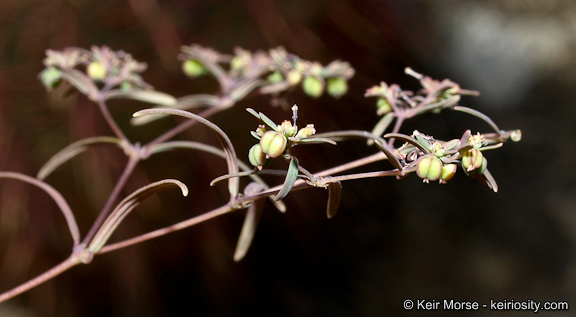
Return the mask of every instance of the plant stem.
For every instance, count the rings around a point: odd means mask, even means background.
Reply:
[[[27,291],[51,279],[65,271],[81,262],[77,256],[74,254],[59,264],[53,267],[49,270],[26,282],[10,290],[0,294],[0,303]]]
[[[105,99],[104,94],[100,93],[97,100],[98,107],[99,107],[102,114],[106,121],[117,137],[128,142],[129,142],[128,138],[126,137],[122,131],[118,126],[109,111],[107,107],[103,98]]]
[[[140,235],[136,237],[112,244],[103,247],[97,254],[102,254],[119,249],[155,238],[176,231],[189,227],[214,218],[233,211],[237,210],[228,204],[226,205],[178,223]]]
[[[100,213],[98,217],[93,224],[90,230],[82,242],[86,245],[88,245],[110,212],[113,204],[117,199],[122,189],[125,185],[127,181],[140,159],[138,151],[139,151],[139,147],[132,147],[130,156],[126,166],[122,174],[116,184],[106,203]]]
[[[153,231],[119,242],[105,246],[96,254],[102,254],[126,247],[171,233],[203,222],[234,211],[239,210],[227,204],[223,206],[187,220]],[[314,177],[320,177],[344,171],[374,162],[388,158],[381,152],[376,153],[376,154],[314,174]],[[400,175],[401,171],[396,170],[381,171],[331,177],[330,181],[341,181],[377,177],[383,177]],[[241,205],[268,196],[274,195],[281,189],[282,185],[278,185],[265,191],[249,196],[242,197],[237,199],[236,205]],[[297,180],[293,186],[292,191],[298,190],[312,187],[303,180]]]

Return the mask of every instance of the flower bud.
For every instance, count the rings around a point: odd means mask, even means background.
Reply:
[[[428,156],[423,157],[420,161],[417,166],[417,173],[419,177],[424,179],[425,183],[429,180],[435,181],[441,177],[443,169],[442,168],[442,162],[438,157],[428,155]]]
[[[342,78],[338,77],[336,78],[331,78],[327,79],[327,90],[328,94],[336,98],[338,98],[347,93],[348,87],[347,82]]]
[[[40,77],[41,81],[45,87],[49,90],[56,87],[61,83],[62,79],[62,74],[57,68],[53,67],[48,67],[41,72]]]
[[[279,131],[281,133],[282,133],[287,137],[291,137],[296,133],[297,129],[297,127],[293,126],[292,125],[290,121],[286,120],[285,121],[284,120],[280,126]]]
[[[248,60],[247,56],[243,55],[240,55],[233,57],[231,61],[230,62],[230,67],[235,70],[241,71],[242,69],[246,67]]]
[[[194,77],[198,77],[206,74],[207,72],[206,68],[204,66],[200,61],[193,59],[187,59],[182,65],[183,72],[188,76],[194,78]]]
[[[299,130],[295,137],[299,139],[302,139],[312,135],[316,133],[316,131],[313,124],[308,124],[306,127]]]
[[[291,70],[287,75],[287,78],[288,82],[292,85],[296,85],[300,83],[302,76],[301,72],[297,70],[293,69],[295,70]]]
[[[314,98],[316,98],[322,95],[324,89],[324,85],[322,81],[317,77],[313,76],[307,76],[304,80],[302,85],[303,87],[304,92],[308,95]]]
[[[484,172],[485,166],[484,159],[483,155],[478,149],[474,148],[463,154],[461,161],[462,161],[462,166],[467,173],[474,171],[476,171],[472,174],[480,174]],[[484,169],[483,167],[484,164]]]
[[[248,155],[250,163],[254,166],[257,167],[261,168],[263,165],[267,163],[266,155],[262,150],[260,144],[254,144],[249,151],[249,155]]]
[[[105,78],[107,73],[106,69],[102,63],[98,61],[92,61],[88,66],[86,71],[89,76],[90,77],[95,80],[99,80],[99,81]]]
[[[440,177],[440,181],[441,183],[445,183],[451,179],[452,179],[455,174],[457,170],[457,165],[452,163],[448,164],[446,164],[442,166],[442,172]]]
[[[267,155],[267,157],[275,158],[282,154],[286,148],[287,144],[287,138],[281,133],[274,131],[267,131],[262,137],[260,141],[261,150]]]

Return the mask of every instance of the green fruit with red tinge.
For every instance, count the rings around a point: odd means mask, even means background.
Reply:
[[[442,173],[442,168],[443,164],[441,160],[434,156],[429,155],[422,158],[417,166],[417,173],[419,177],[425,180],[429,180],[433,181],[437,180],[441,177]]]
[[[287,138],[281,133],[274,131],[267,131],[261,138],[260,143],[261,149],[267,156],[271,158],[275,158],[279,156],[283,153],[286,148],[287,144]]]
[[[472,175],[478,175],[483,173],[487,166],[487,161],[484,157],[481,151],[475,148],[474,148],[464,153],[461,159],[463,168],[467,174]]]
[[[266,155],[262,150],[260,144],[254,144],[249,151],[249,160],[252,165],[256,167],[260,167],[267,163],[268,159],[267,160]]]
[[[442,171],[440,179],[441,179],[441,182],[446,182],[453,178],[457,170],[457,165],[452,163],[448,164],[446,164],[442,166]]]

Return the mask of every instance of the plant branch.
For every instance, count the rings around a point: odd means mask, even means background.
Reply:
[[[27,291],[55,277],[74,266],[81,263],[80,259],[74,254],[68,258],[64,261],[38,276],[10,290],[0,294],[0,303]]]
[[[129,159],[125,168],[108,199],[106,203],[100,213],[98,217],[93,224],[83,241],[84,245],[88,245],[112,209],[113,203],[117,200],[121,190],[122,190],[135,167],[140,160],[138,147],[133,147],[130,154]]]
[[[102,254],[129,246],[155,238],[201,223],[236,210],[236,209],[228,204],[226,205],[178,223],[140,235],[136,237],[102,247],[97,254]]]
[[[128,142],[129,140],[118,126],[117,124],[110,113],[107,106],[106,105],[104,99],[104,95],[99,94],[98,98],[97,99],[97,104],[102,114],[106,121],[117,137]]]

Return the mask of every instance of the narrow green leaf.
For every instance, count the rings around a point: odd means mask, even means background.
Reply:
[[[428,140],[424,138],[421,134],[417,133],[415,133],[416,140],[425,148],[428,149],[428,153],[430,150],[431,145],[429,144]]]
[[[333,140],[327,138],[315,137],[311,137],[307,138],[301,139],[296,139],[298,143],[312,143],[310,144],[319,143],[327,143],[333,145],[337,145],[337,143]],[[296,138],[291,138],[289,139],[293,140]]]
[[[401,171],[402,173],[403,169],[402,165],[396,156],[389,150],[387,148],[385,144],[378,140],[374,140],[376,145],[380,151],[381,151],[386,155],[388,159],[393,165],[395,167],[400,171]]]
[[[299,163],[296,157],[293,157],[290,162],[286,177],[283,186],[275,197],[276,202],[277,201],[282,199],[289,193],[298,177],[298,171]]]
[[[260,115],[255,110],[251,108],[246,108],[246,112],[247,111],[258,119],[260,119]]]
[[[329,193],[327,205],[327,216],[329,219],[335,216],[339,206],[341,198],[341,192],[342,186],[340,182],[333,182],[328,184],[328,189]]]
[[[166,188],[175,186],[179,187],[184,197],[188,195],[188,189],[185,184],[177,180],[171,179],[167,179],[153,183],[139,189],[121,201],[106,219],[93,238],[87,249],[92,253],[96,253],[105,245],[109,238],[126,216],[142,201],[149,196]]]
[[[246,216],[241,231],[234,254],[234,261],[239,261],[243,259],[247,252],[252,242],[264,205],[264,199],[258,199],[251,204],[247,211]],[[246,188],[244,192],[245,196],[250,196],[262,191],[264,187],[256,183],[250,183]]]
[[[170,95],[165,93],[152,90],[142,89],[126,90],[122,90],[118,89],[109,91],[106,95],[107,99],[131,99],[149,103],[156,104],[164,106],[173,106],[177,104],[177,99]]]
[[[251,135],[257,139],[259,140],[261,139],[261,135],[260,137],[255,131],[250,131]]]
[[[276,131],[280,130],[279,129],[278,125],[275,123],[264,114],[261,111],[259,114],[261,120],[267,125],[271,128]]]

